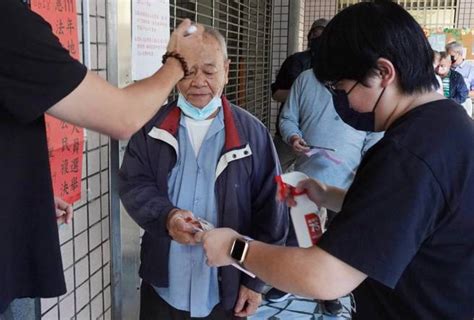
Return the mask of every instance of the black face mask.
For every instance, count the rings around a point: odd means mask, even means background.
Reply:
[[[384,88],[378,98],[371,112],[366,112],[362,113],[356,111],[351,108],[349,103],[348,96],[352,90],[356,87],[359,82],[356,83],[347,93],[343,90],[334,89],[328,86],[326,86],[332,95],[333,99],[333,103],[337,113],[345,123],[357,130],[375,132],[375,110],[386,88]]]
[[[312,56],[315,56],[315,54],[319,48],[321,40],[320,37],[318,37],[310,40],[309,47],[310,51]]]

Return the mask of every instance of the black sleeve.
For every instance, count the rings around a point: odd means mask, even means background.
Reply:
[[[435,222],[445,204],[444,196],[438,183],[426,163],[402,147],[398,147],[393,141],[376,146],[368,152],[344,201],[342,209],[320,241],[319,246],[324,250],[367,275],[393,289],[406,268],[424,241],[433,231]]]
[[[272,95],[278,90],[289,90],[299,74],[303,71],[299,65],[298,61],[293,54],[287,58],[283,63],[276,77],[275,82],[271,85]],[[296,78],[295,76],[296,73]]]
[[[0,6],[0,62],[0,108],[4,108],[16,118],[23,122],[29,122],[35,120],[48,109],[70,93],[80,84],[86,75],[87,69],[80,63],[69,55],[68,51],[62,47],[57,37],[53,35],[50,25],[38,15],[31,11],[18,0],[1,0]]]

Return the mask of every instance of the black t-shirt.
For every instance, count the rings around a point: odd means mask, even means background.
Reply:
[[[281,67],[276,77],[275,82],[271,86],[272,93],[274,93],[278,90],[290,90],[292,85],[298,76],[304,71],[311,68],[311,53],[309,49],[304,51],[295,53],[286,58]]]
[[[448,99],[422,105],[410,111],[399,119],[387,130],[383,139],[368,151],[346,196],[342,209],[318,244],[322,249],[369,276],[354,292],[357,309],[353,319],[441,319],[472,320],[474,316],[474,124],[461,107]]]
[[[21,297],[46,297],[57,296],[65,292],[65,286],[60,253],[57,227],[56,223],[43,113],[77,87],[83,79],[87,71],[81,64],[69,56],[68,52],[62,48],[57,38],[53,35],[49,24],[28,9],[18,0],[1,0],[0,5],[0,171],[0,314],[13,299]]]

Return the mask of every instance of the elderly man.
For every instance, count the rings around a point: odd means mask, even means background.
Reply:
[[[465,60],[463,56],[463,46],[461,43],[454,41],[446,45],[446,51],[450,56],[452,64],[452,68],[463,76],[465,82],[467,87],[471,92],[470,96],[474,96],[474,65],[470,62]]]
[[[469,91],[469,96],[463,104],[464,107],[470,116],[472,116],[472,100],[471,100],[474,96],[474,65],[472,62],[464,60],[464,52],[463,45],[458,42],[454,41],[446,44],[446,51],[450,56],[452,64],[452,69],[457,72],[461,74],[465,82],[466,86]]]
[[[131,139],[126,152],[120,174],[120,194],[124,205],[131,216],[145,231],[142,243],[140,275],[142,279],[140,319],[187,319],[194,318],[217,319],[232,319],[247,316],[254,313],[261,301],[263,282],[245,275],[233,267],[209,268],[202,247],[194,242],[196,229],[193,223],[199,217],[219,227],[227,226],[267,243],[280,244],[284,242],[288,225],[287,210],[275,200],[276,190],[274,176],[280,174],[279,164],[270,135],[264,125],[246,111],[232,104],[221,94],[228,81],[229,62],[224,38],[215,30],[207,29],[204,33],[204,50],[195,53],[199,56],[198,62],[190,66],[190,74],[178,83],[179,98],[161,109],[151,121]]]

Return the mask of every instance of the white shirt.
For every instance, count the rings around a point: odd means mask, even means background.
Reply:
[[[444,95],[443,86],[442,80],[440,76],[436,74],[435,75],[437,80],[439,84],[439,88],[437,90],[438,93],[442,95]]]
[[[196,158],[201,147],[205,137],[214,119],[215,118],[203,120],[196,120],[186,116],[185,119],[186,127],[190,141],[196,156]]]

